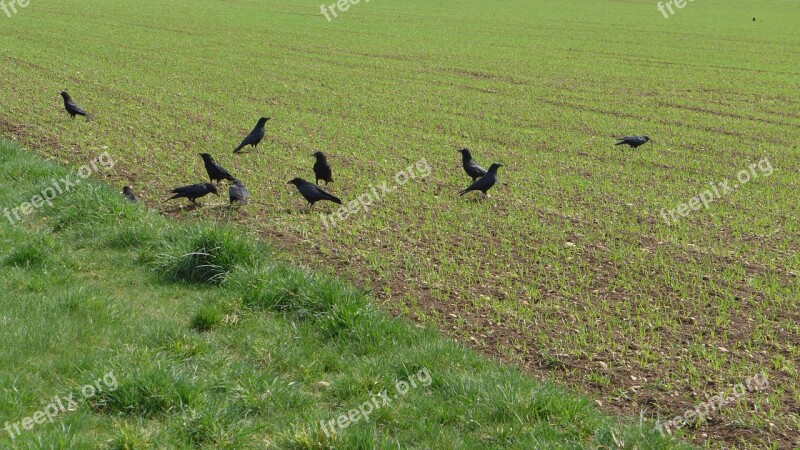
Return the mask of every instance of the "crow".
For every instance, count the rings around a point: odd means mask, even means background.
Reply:
[[[88,120],[92,118],[92,116],[74,102],[69,95],[66,90],[60,92],[64,102],[64,108],[70,115],[74,119],[76,115],[80,115],[85,117]]]
[[[229,196],[231,205],[235,202],[239,202],[245,204],[248,202],[249,192],[240,180],[235,179],[229,188]]]
[[[477,164],[472,158],[469,149],[465,148],[458,150],[462,155],[462,161],[463,167],[468,176],[472,177],[473,181],[474,181],[486,174],[486,170]]]
[[[328,193],[316,185],[309,182],[301,178],[294,178],[286,183],[295,185],[300,193],[310,204],[309,208],[313,207],[314,203],[323,200],[327,200],[341,205],[342,201],[338,198]]]
[[[497,181],[496,174],[499,167],[503,166],[498,163],[493,163],[486,174],[472,183],[471,185],[459,193],[459,195],[463,195],[468,192],[473,191],[482,191],[485,197],[488,197],[487,192]]]
[[[138,200],[136,196],[131,187],[127,185],[123,187],[122,191],[122,195],[127,199],[132,202],[137,202]]]
[[[263,138],[265,133],[264,128],[265,123],[271,119],[268,117],[261,117],[257,123],[255,127],[233,152],[238,153],[241,149],[250,144],[255,150]]]
[[[319,180],[324,180],[326,185],[330,182],[333,182],[331,168],[327,161],[326,157],[320,150],[310,155],[316,158],[316,161],[313,167],[316,179],[316,184],[318,184]]]
[[[625,136],[620,138],[615,138],[619,141],[614,145],[621,145],[626,144],[635,149],[636,148],[652,140],[647,136]]]
[[[221,165],[215,161],[211,155],[207,153],[200,153],[199,156],[201,156],[204,162],[205,168],[209,176],[211,182],[216,181],[228,180],[232,181],[236,179],[225,169]]]
[[[176,194],[168,199],[169,200],[180,198],[188,198],[192,203],[196,203],[196,199],[204,196],[210,193],[220,196],[219,195],[217,188],[213,183],[199,183],[196,184],[180,187],[173,189],[169,192]]]

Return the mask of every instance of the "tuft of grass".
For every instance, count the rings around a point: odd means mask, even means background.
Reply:
[[[213,284],[220,284],[225,281],[226,276],[238,265],[246,265],[254,262],[264,252],[260,252],[247,240],[247,236],[235,232],[230,228],[222,226],[202,226],[192,228],[180,229],[170,242],[165,245],[165,249],[155,257],[154,268],[168,278],[190,283]]]
[[[199,332],[209,331],[223,324],[224,314],[216,305],[202,305],[195,313],[191,321],[191,327]]]
[[[201,394],[201,387],[188,370],[175,367],[163,367],[147,365],[127,374],[124,380],[120,381],[118,386],[114,391],[106,390],[99,394],[93,402],[93,407],[96,411],[111,414],[121,413],[149,418],[164,414],[170,414],[183,411],[199,401]]]

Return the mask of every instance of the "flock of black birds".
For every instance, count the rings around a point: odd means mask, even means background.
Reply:
[[[219,192],[214,182],[220,183],[224,180],[230,181],[229,194],[230,205],[236,203],[247,204],[249,197],[249,192],[240,180],[235,178],[208,153],[198,154],[203,160],[210,181],[175,188],[170,191],[174,195],[166,200],[185,198],[196,204],[196,200],[212,193],[219,196]],[[309,209],[318,201],[326,200],[342,205],[341,200],[319,187],[319,180],[324,181],[326,186],[333,181],[331,168],[324,153],[318,151],[310,155],[316,158],[313,168],[315,175],[315,184],[298,177],[287,182],[293,184],[309,204]],[[458,151],[462,154],[462,165],[465,172],[473,181],[467,188],[459,192],[458,196],[474,191],[480,191],[488,198],[487,192],[497,183],[497,171],[503,164],[492,163],[487,172],[473,159],[469,149],[464,148]],[[249,145],[255,150],[265,135],[264,125],[272,118],[261,117],[254,128],[232,152],[236,154]],[[60,93],[64,101],[64,108],[73,120],[77,114],[89,120],[93,117],[74,102],[65,89]],[[622,136],[615,145],[628,145],[635,149],[652,140],[647,136]],[[124,186],[122,193],[127,199],[134,202],[139,201],[130,186]]]

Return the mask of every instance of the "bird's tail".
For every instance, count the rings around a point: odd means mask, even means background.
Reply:
[[[242,143],[234,149],[233,153],[238,153],[240,150],[246,146],[246,145],[244,142]]]
[[[461,191],[457,194],[460,196],[464,195],[466,193],[470,191],[467,189],[466,189]]]
[[[180,194],[176,194],[171,197],[167,199],[167,201],[179,198],[181,197]]]
[[[625,144],[625,141],[623,140],[618,141],[620,142],[615,143],[615,145],[621,145]]]
[[[342,201],[340,199],[333,195],[326,192],[325,193],[326,199],[327,199],[333,202],[341,205],[342,203]]]

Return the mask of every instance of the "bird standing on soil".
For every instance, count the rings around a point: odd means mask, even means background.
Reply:
[[[70,115],[74,119],[76,115],[80,115],[85,117],[88,120],[92,118],[92,116],[74,102],[69,95],[66,90],[60,92],[64,102],[64,108]]]
[[[204,162],[205,168],[207,172],[211,182],[216,181],[228,180],[232,181],[236,179],[224,168],[220,164],[216,162],[210,154],[206,153],[200,153],[199,156],[201,156]]]
[[[122,191],[122,195],[127,199],[132,202],[137,202],[138,200],[136,196],[131,187],[127,185],[123,187]]]
[[[196,184],[180,187],[173,189],[169,192],[176,194],[166,200],[170,200],[180,198],[188,198],[192,203],[196,203],[196,199],[204,196],[210,193],[220,196],[219,195],[217,188],[213,183],[199,183]]]
[[[265,123],[270,120],[269,116],[260,118],[255,127],[233,152],[238,153],[241,149],[250,144],[255,150],[263,138],[265,134],[264,127]]]
[[[486,174],[475,181],[468,187],[459,193],[459,195],[463,195],[466,193],[473,191],[479,191],[483,192],[485,197],[488,197],[487,191],[495,184],[497,180],[496,175],[498,168],[503,166],[498,163],[493,163]]]
[[[325,181],[326,186],[329,182],[333,182],[331,168],[327,161],[326,157],[321,151],[317,151],[311,155],[317,159],[313,167],[314,171],[317,185],[320,179],[321,180]]]
[[[235,202],[246,204],[249,197],[249,193],[246,188],[240,180],[235,179],[229,188],[229,197],[231,206]]]
[[[626,144],[635,149],[636,148],[652,140],[647,136],[625,136],[620,138],[615,138],[619,141],[614,145],[621,145]]]
[[[316,185],[309,182],[301,178],[294,178],[287,183],[295,185],[300,193],[310,204],[309,208],[313,207],[314,203],[323,200],[331,201],[338,204],[342,204],[342,201],[338,198],[328,193]]]
[[[462,162],[464,170],[474,181],[483,176],[488,172],[480,166],[473,160],[469,149],[465,148],[458,150],[462,155]]]

